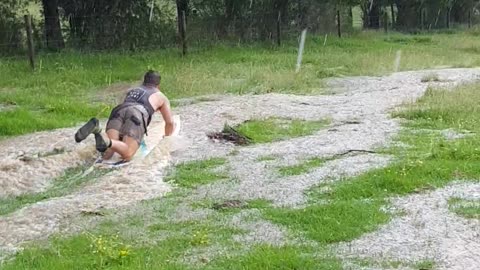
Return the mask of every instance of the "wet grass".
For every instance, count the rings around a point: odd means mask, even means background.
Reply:
[[[294,176],[304,174],[316,168],[323,166],[327,160],[328,159],[322,158],[312,158],[305,161],[295,165],[289,166],[279,167],[279,173],[283,176]]]
[[[448,201],[449,205],[449,209],[456,214],[466,218],[479,219],[480,219],[480,200],[467,200],[459,198],[452,198]]]
[[[418,269],[427,270],[431,270],[435,269],[435,263],[434,261],[426,260],[424,261],[422,261],[415,264],[415,268]]]
[[[262,156],[258,158],[257,157],[257,161],[273,161],[277,159],[277,157],[273,155],[265,155],[267,156]]]
[[[480,114],[475,101],[479,95],[478,84],[459,87],[453,91],[449,90],[431,89],[417,102],[406,106],[395,115],[410,120],[396,140],[411,147],[393,147],[385,151],[397,158],[392,164],[384,168],[375,169],[355,177],[346,178],[332,185],[326,191],[323,184],[313,188],[308,192],[310,203],[303,209],[271,208],[264,211],[265,218],[288,228],[294,233],[302,232],[312,239],[323,244],[335,243],[352,240],[367,232],[373,231],[380,225],[388,221],[391,214],[387,214],[382,208],[387,204],[386,199],[393,195],[407,195],[442,187],[455,180],[480,181],[480,135],[449,141],[437,133],[417,132],[420,128],[424,129],[433,128],[438,129],[451,128],[459,130],[467,130],[479,134],[480,128],[477,124]],[[478,212],[478,207],[457,207],[455,211],[474,217]],[[434,265],[429,261],[425,266]]]
[[[208,246],[209,233],[203,235],[201,231],[201,236],[188,236],[172,237],[167,240],[159,241],[154,247],[133,247],[126,245],[122,239],[117,239],[113,236],[80,235],[66,239],[55,239],[51,241],[48,250],[40,246],[28,249],[17,256],[14,260],[15,264],[10,263],[3,266],[1,270],[26,269],[50,270],[77,269],[165,269],[169,270],[190,269],[199,269],[175,260],[185,255],[192,246]],[[243,255],[235,255],[202,263],[201,269],[325,269],[342,269],[339,260],[333,257],[315,258],[306,255],[306,250],[302,251],[296,247],[292,246],[277,247],[266,245],[253,245],[250,250]],[[100,246],[103,252],[98,251],[98,242],[99,238],[104,243]],[[313,249],[308,253],[314,253]],[[112,244],[115,240],[117,244]]]
[[[398,137],[401,142],[410,146],[410,148],[393,147],[389,152],[398,156],[399,160],[387,168],[371,171],[353,181],[342,183],[336,187],[335,194],[344,198],[363,198],[382,197],[394,194],[403,195],[420,190],[441,187],[455,179],[480,179],[480,140],[479,133],[480,129],[479,123],[480,112],[474,100],[480,97],[477,84],[462,86],[454,90],[429,89],[423,97],[416,103],[407,106],[402,110],[396,113],[397,117],[401,117],[409,120],[405,125],[416,129],[407,129]],[[438,133],[419,132],[418,128],[439,130],[444,129],[453,129],[459,131],[467,130],[474,133],[474,135],[451,141],[446,139]]]
[[[400,159],[387,168],[371,171],[351,182],[338,184],[335,194],[344,198],[363,198],[382,197],[393,194],[403,195],[420,190],[441,187],[455,179],[480,179],[480,140],[479,133],[480,129],[479,123],[480,112],[474,100],[480,97],[477,84],[466,86],[461,86],[453,91],[430,89],[417,103],[409,105],[403,110],[395,114],[411,121],[404,124],[408,127],[439,130],[452,128],[459,131],[467,130],[472,132],[476,135],[451,141],[446,139],[438,133],[433,133],[420,132],[414,129],[407,129],[401,133],[399,140],[411,147],[407,149],[403,149],[399,147],[390,149],[390,153],[396,154]]]
[[[61,239],[39,248],[27,248],[14,259],[3,265],[4,269],[199,269],[342,269],[341,263],[323,251],[329,245],[351,240],[374,230],[389,220],[390,215],[383,210],[389,197],[393,195],[406,195],[444,186],[454,180],[461,179],[479,181],[480,173],[480,137],[476,135],[452,141],[448,141],[437,133],[419,132],[413,128],[442,128],[465,129],[480,135],[480,126],[476,124],[480,114],[477,109],[478,85],[460,87],[454,91],[446,90],[431,90],[417,103],[406,106],[395,115],[410,120],[397,140],[411,147],[393,147],[385,151],[397,157],[395,161],[387,167],[371,171],[355,177],[350,177],[329,186],[328,191],[324,191],[323,186],[315,187],[308,192],[309,200],[305,208],[278,208],[260,199],[247,211],[256,210],[266,219],[285,228],[293,235],[301,235],[319,245],[314,248],[303,245],[288,245],[281,247],[258,245],[241,245],[232,238],[242,233],[226,225],[225,219],[238,211],[209,211],[206,217],[187,222],[174,221],[173,217],[179,214],[176,207],[187,199],[199,183],[209,183],[219,177],[209,177],[215,174],[212,170],[224,165],[225,161],[210,161],[186,164],[173,175],[186,187],[167,197],[146,202],[140,207],[131,211],[130,215],[112,220],[101,229],[112,237],[113,232],[121,232],[120,242],[131,245],[126,259],[116,260],[105,258],[91,250],[92,239],[82,236]],[[194,211],[201,211],[211,206],[211,201],[196,204]],[[197,254],[197,261],[191,264],[185,263],[185,258],[193,254]],[[227,250],[214,256],[207,252],[216,247]],[[424,261],[414,267],[434,267],[434,262]],[[117,249],[114,258],[118,257],[125,245],[116,245]],[[195,178],[195,183],[186,180],[197,175],[204,176]]]
[[[253,143],[266,143],[284,140],[299,137],[311,135],[328,125],[329,121],[325,120],[315,121],[310,121],[294,119],[274,118],[268,118],[266,119],[257,119],[244,122],[235,128],[239,133],[248,138],[250,138]]]
[[[296,209],[272,208],[267,210],[264,214],[266,218],[276,223],[286,226],[291,230],[303,232],[311,239],[323,244],[335,243],[352,240],[367,232],[372,231],[377,228],[379,224],[385,223],[388,219],[388,215],[379,209],[385,203],[380,200],[371,201],[349,200],[339,200],[323,205],[312,205],[302,209]]]
[[[226,163],[226,159],[222,158],[212,158],[210,159],[184,163],[179,165],[175,166],[174,170],[166,177],[166,182],[172,182],[182,187],[188,187],[190,188],[195,186],[209,183],[220,179],[224,179],[228,178],[228,174],[223,171],[220,172],[215,170],[222,166]]]
[[[189,255],[195,260],[194,256],[189,254],[194,250],[206,251],[219,245],[232,247],[228,250],[239,252],[232,241],[231,236],[243,233],[243,231],[221,223],[223,215],[211,216],[208,220],[198,221],[183,221],[172,218],[176,212],[176,207],[183,202],[191,190],[181,188],[160,199],[149,200],[128,208],[106,213],[101,223],[94,229],[71,237],[53,236],[47,241],[40,241],[20,253],[12,260],[0,265],[0,269],[4,270],[15,269],[42,269],[46,270],[75,269],[194,269],[188,262]],[[203,258],[198,258],[199,263],[206,263]],[[207,253],[205,260],[210,260]]]
[[[241,94],[251,93],[255,94],[270,93],[318,94],[324,92],[323,79],[327,77],[350,75],[378,75],[392,72],[397,50],[402,50],[400,70],[424,69],[440,66],[465,67],[478,66],[480,62],[479,54],[469,48],[479,48],[480,42],[476,36],[467,33],[420,35],[412,36],[393,33],[388,34],[365,32],[340,39],[331,36],[324,47],[324,36],[308,35],[303,61],[302,72],[294,73],[297,54],[297,39],[286,41],[279,49],[262,43],[242,47],[221,45],[201,48],[191,48],[188,57],[181,57],[176,49],[133,52],[92,53],[88,54],[69,51],[57,54],[37,55],[37,70],[32,73],[25,59],[12,60],[0,59],[0,104],[10,104],[15,106],[14,110],[0,112],[0,136],[10,136],[75,125],[94,116],[106,117],[114,104],[103,97],[113,94],[104,90],[107,86],[122,82],[130,83],[139,81],[146,70],[153,67],[162,73],[162,90],[172,99],[212,94],[222,94],[226,93]]]
[[[473,84],[460,87],[453,92],[440,89],[432,88],[427,89],[426,94],[415,103],[408,105],[406,109],[397,111],[394,116],[413,121],[407,123],[407,127],[434,129],[438,130],[452,128],[459,131],[467,130],[474,131],[478,131],[480,120],[476,117],[480,114],[477,106],[476,99],[480,97],[477,84]]]
[[[86,164],[67,169],[62,176],[58,177],[52,181],[51,186],[42,192],[9,197],[0,199],[0,215],[5,215],[13,212],[28,205],[52,198],[64,196],[71,193],[75,190],[93,180],[106,174],[112,170],[106,169],[96,169],[83,177],[83,173],[88,169],[91,164]]]
[[[236,269],[240,270],[255,269],[307,269],[321,269],[330,270],[343,269],[339,260],[333,257],[320,257],[314,258],[310,255],[315,252],[312,250],[307,251],[308,248],[300,249],[295,246],[289,246],[277,247],[266,245],[258,245],[253,247],[244,255],[214,261],[212,265],[207,266],[205,269]]]
[[[172,261],[169,258],[180,256],[190,245],[191,238],[185,237],[173,238],[163,242],[161,240],[157,248],[131,248],[126,245],[123,240],[115,239],[114,236],[91,236],[84,234],[65,239],[54,239],[50,241],[49,248],[45,248],[41,246],[32,247],[18,255],[13,262],[5,264],[1,269],[5,270],[16,269],[39,269],[52,270],[75,269],[187,269],[180,264]],[[121,244],[113,244],[115,242]]]
[[[421,78],[421,82],[425,83],[428,82],[439,82],[441,81],[438,75],[439,74],[434,73],[430,73],[430,74],[425,75]]]
[[[213,209],[220,212],[229,214],[238,213],[246,209],[266,209],[271,207],[271,202],[267,200],[261,199],[257,199],[245,201],[237,200],[218,200],[207,198],[206,199],[194,201],[195,202],[190,203],[190,206],[195,209]]]
[[[380,260],[380,261],[370,258],[366,259],[366,258],[357,258],[350,261],[354,263],[355,266],[358,266],[359,270],[360,268],[387,269],[401,269],[405,268],[409,269],[428,270],[433,270],[435,266],[435,262],[428,260],[424,260],[416,262],[405,262],[394,260]]]

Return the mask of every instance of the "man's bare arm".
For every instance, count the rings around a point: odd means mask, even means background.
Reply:
[[[169,101],[165,97],[164,101],[159,110],[160,111],[165,122],[165,136],[170,136],[173,134],[174,128],[174,123],[171,110]]]

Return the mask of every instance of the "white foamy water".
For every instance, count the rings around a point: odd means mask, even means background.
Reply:
[[[28,193],[34,193],[43,191],[48,188],[52,179],[63,174],[64,170],[71,167],[75,167],[82,164],[87,160],[92,160],[95,155],[95,146],[83,144],[76,146],[62,139],[56,143],[52,143],[52,139],[46,138],[42,132],[38,141],[33,138],[25,143],[21,141],[21,138],[12,140],[13,142],[6,146],[5,143],[0,143],[0,148],[6,149],[6,155],[1,158],[0,165],[0,198],[11,196],[16,196]],[[50,153],[55,151],[64,153],[55,154],[54,156]],[[68,133],[68,130],[61,130],[60,134]],[[69,139],[73,140],[73,137]]]

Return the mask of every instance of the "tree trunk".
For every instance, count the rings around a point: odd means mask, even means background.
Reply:
[[[451,10],[449,6],[447,9],[446,16],[446,26],[448,30],[450,27],[450,14]]]
[[[340,9],[337,8],[337,33],[339,38],[343,37],[342,36],[342,30],[341,25],[342,27],[341,16]]]
[[[392,26],[393,28],[396,24],[396,19],[395,15],[394,4],[391,4],[390,6],[391,12],[392,22]]]
[[[221,37],[225,37],[228,35],[228,31],[230,27],[234,17],[236,11],[235,10],[235,0],[226,0],[224,1],[225,5],[225,9],[223,18],[223,22],[219,25],[219,30],[218,30],[220,38]]]
[[[470,9],[468,12],[468,28],[471,28],[472,24],[472,16],[471,18],[472,14],[472,12]]]
[[[284,23],[286,23],[288,22],[289,10],[289,0],[282,0],[280,5],[279,9],[282,15],[281,21]]]
[[[45,20],[45,31],[47,44],[47,48],[53,50],[59,50],[64,48],[65,46],[61,31],[59,15],[58,10],[58,0],[42,0],[44,18]]]
[[[473,10],[475,6],[475,2],[471,0],[465,0],[463,1],[457,1],[453,2],[451,6],[450,19],[452,23],[455,23],[466,24],[470,25],[471,21],[472,10]]]
[[[177,19],[178,33],[179,43],[181,44],[182,48],[182,54],[185,55],[187,51],[186,38],[186,29],[185,29],[187,18],[188,0],[176,0],[177,8]]]
[[[273,15],[272,21],[277,23],[276,24],[276,29],[277,45],[280,46],[281,42],[281,28],[282,22],[287,22],[288,20],[286,19],[288,15],[287,16],[288,4],[288,0],[276,0],[274,1],[273,10]]]
[[[380,5],[377,0],[373,0],[373,2],[368,1],[368,2],[363,3],[361,7],[363,15],[362,17],[363,27],[365,29],[369,28],[372,29],[379,29],[380,27],[380,22],[381,18],[380,13]]]
[[[299,25],[301,29],[303,29],[307,27],[306,18],[305,19],[306,9],[304,5],[302,0],[297,0],[298,11]]]
[[[396,27],[401,30],[407,31],[409,30],[413,30],[419,27],[419,17],[418,13],[419,7],[418,9],[418,4],[410,0],[394,0],[397,7],[398,11],[396,23]]]
[[[183,18],[183,14],[185,14],[186,17],[188,6],[188,0],[176,0],[177,10],[177,23],[179,35],[181,35],[184,31],[184,19],[185,19],[186,22],[186,18]]]
[[[380,6],[378,2],[378,1],[373,0],[373,3],[367,8],[369,8],[368,13],[368,28],[373,29],[379,29],[380,27]]]
[[[367,29],[369,25],[369,6],[371,6],[367,3],[361,5],[362,15],[362,27],[363,29]]]

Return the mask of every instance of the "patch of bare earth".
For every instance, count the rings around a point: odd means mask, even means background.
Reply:
[[[330,81],[330,87],[340,94],[323,96],[302,96],[275,94],[236,96],[226,96],[218,100],[209,100],[180,107],[174,111],[182,117],[184,139],[190,143],[188,149],[173,154],[171,159],[165,154],[159,154],[161,163],[153,157],[147,164],[140,164],[116,171],[101,178],[89,186],[84,187],[70,195],[49,200],[25,207],[17,212],[0,218],[0,249],[13,250],[28,241],[46,237],[58,231],[60,226],[74,226],[68,222],[82,210],[95,211],[105,207],[112,208],[131,204],[138,201],[162,196],[171,188],[161,180],[170,159],[174,163],[222,156],[228,158],[231,179],[214,183],[197,188],[185,199],[185,203],[206,199],[247,201],[253,199],[264,199],[272,201],[275,206],[302,207],[306,201],[304,191],[315,185],[335,181],[346,175],[354,175],[373,168],[385,166],[391,157],[360,152],[355,155],[338,156],[351,150],[373,150],[390,142],[391,137],[400,130],[399,122],[389,117],[389,112],[397,106],[422,96],[428,85],[421,82],[422,77],[430,71],[397,73],[384,77],[362,77],[335,79]],[[1,142],[0,146],[6,147],[6,154],[0,159],[0,164],[16,163],[10,169],[2,170],[1,187],[11,187],[9,193],[14,195],[29,192],[37,192],[47,187],[51,178],[81,158],[76,153],[93,142],[77,145],[73,141],[73,128],[29,135]],[[234,126],[250,118],[274,117],[297,118],[307,120],[331,119],[332,125],[309,136],[278,142],[239,148],[232,144],[216,143],[206,137],[209,133],[222,130],[225,123]],[[245,221],[244,216],[248,210],[242,210],[239,215],[226,220],[226,224],[239,224],[247,233],[235,236],[234,240],[246,245],[262,242],[278,245],[287,242],[284,229],[262,220]],[[34,153],[51,151],[55,147],[65,148],[64,160],[59,158],[58,171],[50,173],[53,169],[37,174],[26,173],[48,164],[55,156],[46,157],[44,162],[32,163],[19,161],[19,152]],[[279,175],[276,166],[295,164],[310,157],[333,157],[337,158],[304,175],[285,177]],[[451,69],[435,71],[441,81],[435,84],[448,87],[476,80],[480,77],[480,69]],[[201,219],[210,216],[213,210],[191,209],[181,203],[172,218],[182,220]],[[278,156],[274,166],[270,161],[257,161],[264,156]],[[236,149],[236,155],[229,155]],[[58,138],[53,141],[47,137]]]

